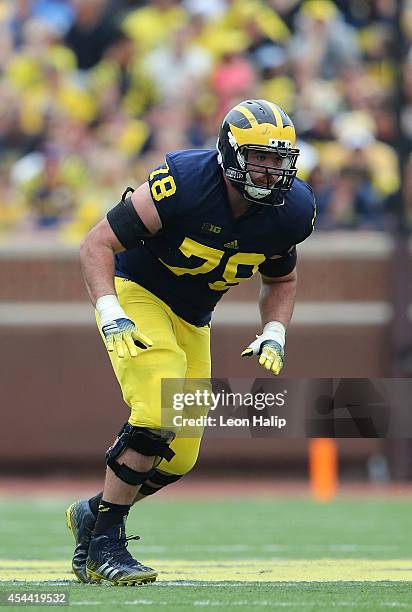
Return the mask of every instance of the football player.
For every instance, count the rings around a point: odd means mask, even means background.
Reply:
[[[310,186],[296,177],[298,153],[294,125],[287,114],[274,103],[263,100],[246,100],[234,107],[222,121],[216,150],[184,150],[167,154],[164,163],[150,173],[147,181],[135,190],[127,189],[120,202],[88,233],[81,246],[81,261],[86,285],[96,312],[97,324],[131,415],[106,453],[107,466],[104,490],[91,499],[73,503],[67,511],[67,524],[74,534],[76,546],[72,564],[74,573],[81,582],[106,580],[114,584],[137,584],[156,580],[157,572],[134,559],[127,549],[125,521],[132,504],[181,479],[196,463],[201,437],[178,437],[161,425],[161,379],[208,379],[210,375],[210,323],[213,309],[226,290],[260,272],[262,283],[259,301],[262,323],[262,333],[243,351],[242,356],[256,356],[264,369],[278,375],[283,365],[286,327],[292,315],[296,286],[296,245],[311,235],[315,216],[314,196]]]

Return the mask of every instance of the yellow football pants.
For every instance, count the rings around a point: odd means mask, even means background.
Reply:
[[[111,363],[121,388],[124,400],[131,409],[129,423],[135,426],[162,429],[161,378],[182,379],[209,379],[211,374],[210,357],[210,326],[197,327],[185,321],[174,313],[166,303],[136,283],[116,276],[115,285],[119,302],[129,318],[134,322],[139,329],[153,341],[153,346],[145,350],[138,349],[138,356],[119,358],[115,351],[109,353]],[[173,474],[186,474],[196,462],[199,451],[201,436],[193,437],[179,437],[178,433],[170,446],[175,453],[171,461],[162,460],[157,467],[161,471]],[[186,381],[184,390],[188,390]]]

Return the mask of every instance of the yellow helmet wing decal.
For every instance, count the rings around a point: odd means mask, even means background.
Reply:
[[[271,146],[269,141],[273,140],[290,141],[292,147],[295,147],[296,136],[294,128],[290,126],[282,127],[278,127],[268,123],[258,124],[254,117],[254,123],[251,122],[251,127],[243,128],[239,128],[229,123],[230,129],[237,142],[239,147],[246,145],[252,145]]]
[[[283,124],[282,117],[280,112],[276,105],[272,103],[268,103],[274,115],[277,126],[270,123],[259,123],[250,109],[240,103],[233,109],[243,114],[250,124],[250,127],[241,128],[234,125],[229,122],[230,129],[239,146],[247,145],[248,144],[253,145],[270,146],[270,140],[288,140],[294,148],[296,144],[296,136],[294,127],[289,125],[285,126]]]

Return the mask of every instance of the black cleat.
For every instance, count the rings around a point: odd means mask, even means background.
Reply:
[[[87,500],[81,500],[72,504],[66,511],[67,527],[72,531],[76,545],[72,561],[72,568],[73,572],[79,581],[85,583],[91,582],[86,573],[86,563],[89,546],[95,524],[96,518],[91,511]]]
[[[120,524],[111,528],[101,535],[93,537],[90,543],[86,567],[87,575],[89,579],[94,581],[107,580],[113,584],[119,586],[126,585],[133,586],[153,582],[155,581],[158,574],[154,569],[143,565],[134,559],[127,549],[128,541],[134,539],[139,539],[138,535],[126,538],[124,525]]]

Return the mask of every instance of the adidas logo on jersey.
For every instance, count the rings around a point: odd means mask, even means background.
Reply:
[[[239,247],[238,240],[235,240],[228,243],[224,244],[224,248],[225,247],[233,249],[239,249]]]

